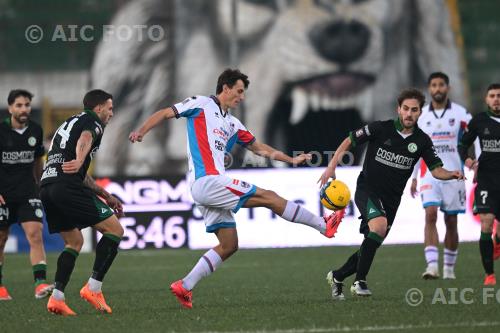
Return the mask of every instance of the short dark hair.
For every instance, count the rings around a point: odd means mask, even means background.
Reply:
[[[442,72],[434,72],[430,74],[428,78],[427,83],[429,85],[433,79],[438,78],[440,78],[444,80],[447,86],[448,84],[449,86],[449,76]]]
[[[421,109],[424,106],[425,102],[425,95],[419,90],[415,88],[408,88],[401,91],[397,99],[399,107],[400,106],[401,106],[404,100],[409,99],[414,99],[418,100]]]
[[[220,94],[223,90],[223,88],[224,84],[231,88],[235,85],[238,80],[242,80],[244,84],[245,89],[248,88],[249,84],[248,76],[240,72],[240,70],[227,68],[220,74],[218,78],[216,90],[216,94]]]
[[[28,98],[31,101],[34,96],[32,93],[26,90],[22,89],[16,89],[10,91],[7,99],[8,103],[8,105],[12,105],[14,103],[15,99],[19,97],[20,96]]]
[[[493,83],[489,85],[487,89],[487,93],[491,90],[493,90],[500,89],[500,83]]]
[[[112,95],[102,90],[98,89],[94,90],[92,90],[86,93],[83,99],[83,104],[85,109],[93,109],[97,106],[103,104],[109,99],[113,99]]]

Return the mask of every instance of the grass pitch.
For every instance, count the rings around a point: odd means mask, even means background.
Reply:
[[[332,301],[329,287],[325,280],[326,272],[340,265],[356,249],[352,247],[337,247],[282,249],[241,250],[214,274],[200,282],[194,291],[194,308],[190,310],[182,309],[168,289],[169,284],[185,275],[204,251],[174,250],[121,251],[105,280],[103,288],[107,300],[114,312],[111,316],[98,313],[79,297],[78,291],[88,278],[93,263],[93,254],[83,254],[79,257],[70,283],[66,290],[66,302],[78,313],[78,317],[66,318],[49,314],[46,310],[46,300],[36,300],[33,295],[31,268],[27,255],[7,255],[3,271],[5,284],[13,297],[12,301],[0,302],[0,332],[202,332],[270,332],[274,333],[345,332],[497,332],[500,328],[500,290],[496,288],[484,289],[482,285],[483,275],[477,243],[460,244],[457,268],[457,281],[444,280],[424,281],[419,277],[425,266],[422,245],[382,246],[378,252],[368,278],[368,284],[374,295],[370,298],[358,298],[349,294],[350,278],[346,282],[346,301]],[[49,254],[49,277],[53,279],[58,254]],[[418,288],[424,297],[419,306],[410,306],[405,297],[409,295],[411,301],[418,301],[419,292],[412,288]]]

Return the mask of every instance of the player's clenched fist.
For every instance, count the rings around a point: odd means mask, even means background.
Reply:
[[[129,139],[132,143],[137,142],[142,142],[143,136],[141,133],[137,132],[131,132],[129,136]]]

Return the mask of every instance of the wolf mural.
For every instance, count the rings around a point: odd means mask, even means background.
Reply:
[[[371,120],[393,117],[396,106],[395,98],[400,89],[410,86],[424,86],[426,77],[431,71],[440,70],[450,74],[453,100],[465,102],[460,55],[450,23],[450,14],[446,1],[424,0],[239,0],[237,8],[238,34],[238,68],[248,74],[251,82],[245,101],[245,124],[258,138],[290,154],[294,151],[333,151],[351,129]],[[225,68],[230,66],[230,42],[235,33],[231,23],[231,0],[130,0],[115,16],[111,25],[161,25],[166,34],[159,42],[131,38],[128,42],[112,38],[103,39],[97,49],[91,74],[91,85],[113,92],[116,113],[107,129],[96,166],[99,175],[136,175],[178,173],[186,170],[186,146],[185,123],[179,120],[167,122],[146,138],[146,144],[130,145],[126,143],[127,134],[155,110],[196,94],[208,95],[214,93],[217,76]],[[237,116],[242,110],[235,110]]]

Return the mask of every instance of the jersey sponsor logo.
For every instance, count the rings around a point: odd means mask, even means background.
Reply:
[[[410,143],[407,148],[409,149],[407,150],[411,153],[415,153],[417,151],[418,147],[415,143]]]
[[[388,151],[382,148],[378,148],[376,155],[375,160],[383,164],[396,168],[406,170],[412,168],[414,160],[414,158],[405,156],[404,155],[396,154],[393,152]]]
[[[249,188],[251,185],[248,183],[244,181],[241,182],[241,187],[245,188]]]
[[[435,149],[438,154],[449,153],[455,153],[456,151],[456,147],[448,145],[434,145]]]
[[[490,139],[483,139],[481,140],[482,146],[482,150],[486,152],[500,152],[500,140]]]
[[[58,154],[49,155],[47,158],[46,166],[49,166],[53,164],[61,164],[65,161],[63,156],[62,153],[56,153]]]
[[[228,134],[225,130],[217,128],[214,128],[213,131],[213,133],[220,137],[222,139],[227,141],[229,136],[229,132]]]
[[[36,138],[32,136],[28,138],[28,144],[32,147],[34,147],[36,144]]]
[[[226,150],[225,149],[225,144],[222,142],[218,140],[215,140],[215,144],[214,146],[217,150],[222,151]]]
[[[187,98],[181,103],[184,105],[188,103],[189,101],[197,99],[196,98],[196,96],[192,96],[192,97]]]
[[[434,132],[430,135],[432,140],[444,140],[455,139],[456,136],[455,133],[453,133],[449,131],[437,131],[439,132]]]
[[[54,167],[47,167],[44,171],[42,175],[41,180],[43,180],[47,178],[56,177],[58,176],[58,173],[56,168]]]
[[[34,151],[14,151],[8,152],[4,151],[3,153],[2,151],[2,163],[9,164],[13,164],[32,163],[34,160]]]

